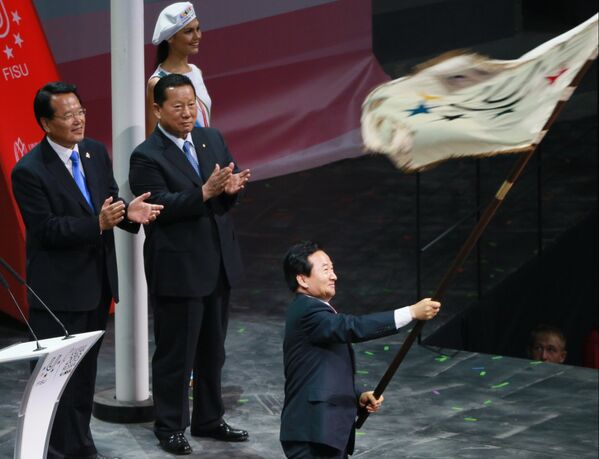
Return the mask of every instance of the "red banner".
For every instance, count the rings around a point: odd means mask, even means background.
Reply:
[[[35,10],[31,0],[0,0],[0,88],[3,99],[3,109],[0,113],[0,166],[2,173],[0,177],[0,255],[19,272],[25,277],[25,242],[24,227],[11,190],[10,174],[17,161],[42,139],[43,132],[36,123],[33,110],[33,99],[37,90],[47,82],[59,80],[56,67]],[[5,289],[0,289],[0,310],[20,320],[20,315]],[[4,273],[19,303],[26,308],[26,298],[25,289]]]

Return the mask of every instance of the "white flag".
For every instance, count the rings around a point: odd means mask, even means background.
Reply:
[[[460,52],[448,53],[419,66],[413,74],[379,86],[368,95],[363,104],[361,121],[363,142],[367,150],[389,155],[398,168],[408,171],[416,171],[453,157],[480,156],[527,151],[542,139],[545,125],[557,104],[569,98],[574,89],[570,85],[584,64],[597,56],[597,14],[577,27],[543,44],[515,60],[492,60],[479,55]]]

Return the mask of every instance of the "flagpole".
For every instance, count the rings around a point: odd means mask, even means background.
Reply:
[[[563,97],[556,105],[551,115],[545,124],[539,136],[528,152],[522,154],[500,187],[454,259],[438,286],[432,298],[433,300],[440,301],[451,281],[505,199],[510,190],[521,175],[526,165],[535,152],[547,132],[554,123],[557,117],[594,60],[596,55],[588,59],[565,91]],[[414,326],[376,387],[374,391],[374,397],[378,399],[382,394],[391,380],[422,329],[425,321],[417,320]],[[355,428],[361,428],[369,415],[367,410],[360,408]]]
[[[115,310],[115,387],[95,394],[93,413],[96,418],[110,422],[146,422],[153,419],[153,403],[149,388],[149,366],[147,296],[142,257],[143,234],[134,235],[120,230],[115,232],[115,242],[119,268],[119,279],[120,301]],[[143,29],[144,7],[143,0],[110,0],[111,24],[111,60],[113,157],[114,175],[122,196],[129,200],[133,198],[128,182],[129,160],[132,150],[145,138],[145,117],[144,40]]]

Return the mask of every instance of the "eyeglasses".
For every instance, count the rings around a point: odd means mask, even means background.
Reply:
[[[66,122],[70,122],[74,120],[76,117],[82,119],[80,118],[85,118],[86,112],[86,108],[82,108],[74,112],[67,112],[66,114],[62,115],[54,115],[55,118],[57,118],[61,119]]]

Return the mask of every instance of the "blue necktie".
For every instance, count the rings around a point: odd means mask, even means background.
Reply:
[[[191,152],[190,145],[192,145],[190,141],[185,141],[183,147],[183,151],[187,159],[190,163],[198,175],[201,177],[201,174],[199,165],[198,161],[194,158]]]
[[[70,157],[72,163],[72,167],[73,177],[77,185],[91,209],[94,210],[89,191],[84,177],[80,168],[79,157],[77,152],[73,151]]]

